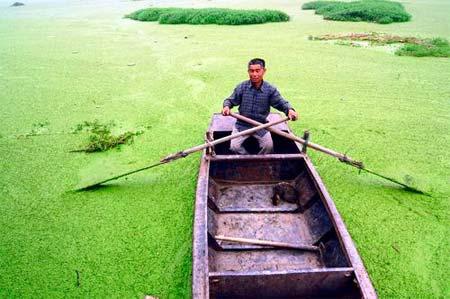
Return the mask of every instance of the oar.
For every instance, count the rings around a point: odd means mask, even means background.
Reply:
[[[229,242],[233,242],[245,244],[257,245],[274,247],[287,248],[304,250],[309,251],[319,251],[319,247],[311,245],[305,244],[299,244],[283,242],[265,240],[257,239],[242,238],[230,237],[220,235],[216,235],[215,238],[216,240],[220,240]]]
[[[161,160],[157,163],[141,168],[130,171],[98,182],[75,189],[74,191],[81,191],[91,189],[96,187],[107,182],[115,180],[129,175],[149,169],[175,160],[181,158],[185,157],[192,153],[202,150],[233,139],[242,136],[248,135],[262,129],[266,129],[272,126],[290,120],[286,117],[281,119],[271,122],[264,124],[260,124],[253,128],[245,130],[236,134],[227,136],[222,138],[193,147],[167,156]]]
[[[267,130],[276,134],[297,142],[303,145],[337,158],[339,161],[347,164],[357,168],[362,171],[372,174],[402,186],[405,190],[430,196],[431,195],[416,188],[403,183],[397,180],[378,173],[365,167],[363,162],[355,160],[346,155],[327,148],[317,144],[311,142],[291,134],[287,133],[275,128],[267,128]],[[237,119],[248,123],[257,126],[262,124],[258,122],[236,113],[230,113],[231,116]]]

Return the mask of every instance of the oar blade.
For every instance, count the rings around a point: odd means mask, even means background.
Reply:
[[[104,182],[105,181],[102,181],[93,183],[85,184],[78,184],[73,190],[74,192],[78,192],[85,191],[95,190],[101,187]]]
[[[80,185],[73,190],[77,192],[80,191],[85,191],[92,190],[97,188],[103,184],[108,182],[113,181],[126,176],[139,172],[158,166],[166,163],[169,161],[161,161],[156,163],[140,168],[129,171],[124,172],[121,174],[108,177],[110,178],[100,180],[96,182],[92,183],[86,183],[78,184]]]
[[[432,197],[430,196],[432,195],[415,187],[410,184],[408,184],[401,182],[396,179],[384,175],[376,172],[372,170],[365,168],[361,168],[361,170],[371,174],[387,180],[399,185],[403,187],[403,190],[410,192],[424,195]]]

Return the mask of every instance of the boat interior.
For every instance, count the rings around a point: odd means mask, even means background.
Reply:
[[[209,163],[207,222],[208,245],[209,289],[210,298],[361,298],[355,274],[336,232],[335,227],[326,206],[322,193],[297,145],[291,141],[273,134],[275,155],[260,155],[236,156],[229,152],[229,143],[216,146],[214,155]],[[295,202],[280,201],[276,206],[273,202],[274,188],[281,182],[289,184],[295,189]],[[246,145],[251,153],[256,153],[258,149],[257,141],[250,138]],[[297,245],[313,246],[314,250],[284,247],[285,243]],[[255,244],[251,240],[260,240],[281,243],[274,246]],[[232,131],[214,131],[214,140],[228,135]],[[222,240],[217,236],[244,239],[248,242]],[[281,158],[279,154],[292,154]]]

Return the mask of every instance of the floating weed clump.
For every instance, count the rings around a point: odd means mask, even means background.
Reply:
[[[35,123],[34,122],[33,127],[30,133],[29,134],[30,136],[37,135],[42,132],[47,130],[47,128],[50,123],[48,121]]]
[[[229,25],[242,25],[259,24],[271,22],[284,22],[289,21],[289,16],[283,12],[275,10],[239,10],[220,8],[203,8],[199,9],[185,8],[149,8],[139,10],[125,16],[126,17],[135,20],[152,22],[157,21],[161,24],[191,24],[195,25],[206,24]]]
[[[333,34],[327,34],[319,36],[309,36],[308,38],[311,40],[340,40],[363,41],[367,41],[372,43],[381,44],[404,43],[423,43],[423,39],[418,38],[414,37],[405,37],[375,32],[371,32],[367,33],[355,33]]]
[[[134,140],[134,136],[142,135],[143,131],[138,131],[134,132],[128,131],[118,135],[112,135],[111,129],[117,125],[112,121],[105,124],[100,123],[97,119],[96,121],[90,122],[86,121],[77,125],[73,130],[73,133],[77,133],[85,131],[90,133],[87,146],[81,149],[73,150],[70,152],[84,152],[89,153],[106,151],[117,147],[124,144],[131,144]]]
[[[116,126],[115,122],[113,121],[103,124],[97,119],[93,121],[84,121],[83,123],[77,124],[74,129],[73,127],[72,133],[79,133],[85,131],[85,132],[89,132],[97,134],[101,134],[106,132],[110,133],[112,128]]]
[[[394,44],[402,45],[395,52],[396,55],[403,56],[411,56],[422,57],[426,56],[443,57],[450,57],[450,46],[448,41],[443,38],[437,38],[429,39],[431,38],[404,37],[400,36],[374,32],[368,33],[359,33],[337,34],[329,34],[318,36],[309,36],[308,39],[311,40],[326,41],[335,40],[337,45],[343,45],[359,47],[363,45],[357,42],[365,42],[369,45],[380,46]]]
[[[124,133],[117,136],[109,134],[94,134],[89,137],[89,142],[86,148],[82,149],[81,151],[89,153],[106,151],[110,149],[114,148],[122,144],[129,144],[133,142],[133,137],[142,134],[139,132],[132,132],[128,131]]]
[[[48,135],[48,127],[50,123],[48,121],[35,123],[32,126],[32,130],[24,134],[17,135],[16,137],[18,138],[23,137],[27,137],[43,135]]]
[[[362,21],[369,22],[373,22],[383,24],[387,24],[395,22],[405,22],[411,20],[411,15],[406,12],[402,4],[396,2],[381,0],[363,0],[359,1],[347,2],[335,1],[316,1],[305,3],[301,8],[305,10],[315,10],[315,14],[322,15],[325,20],[344,21],[351,21],[358,22]]]
[[[396,54],[400,56],[407,56],[424,57],[428,56],[437,57],[450,57],[450,47],[449,43],[446,39],[440,38],[435,38],[431,39],[427,39],[422,43],[418,44],[414,43],[410,43],[406,44],[401,48],[396,51]]]

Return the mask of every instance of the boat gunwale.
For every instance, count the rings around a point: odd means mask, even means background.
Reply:
[[[209,278],[223,275],[236,276],[241,276],[274,275],[297,274],[323,273],[347,272],[354,272],[354,267],[328,267],[326,268],[311,268],[295,270],[272,270],[250,271],[243,271],[239,272],[235,271],[217,271],[209,272]]]
[[[209,178],[209,168],[210,162],[205,158],[206,154],[206,148],[202,153],[197,185],[196,196],[194,207],[193,242],[192,257],[193,261],[192,268],[192,298],[209,298],[209,267],[207,218],[207,202]]]
[[[204,158],[210,161],[214,161],[233,160],[237,161],[246,160],[264,160],[285,159],[294,159],[301,158],[305,157],[305,154],[301,153],[297,153],[299,154],[281,154],[259,155],[218,155],[212,156],[208,155]]]

